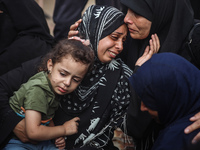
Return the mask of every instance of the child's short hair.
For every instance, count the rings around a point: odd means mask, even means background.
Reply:
[[[84,64],[89,65],[89,69],[87,70],[90,70],[93,65],[94,59],[94,53],[92,49],[88,46],[83,45],[80,41],[71,39],[64,39],[60,41],[59,41],[54,47],[42,60],[41,64],[38,69],[40,70],[38,71],[48,71],[47,66],[47,61],[50,59],[52,59],[53,64],[60,62],[62,58],[66,56],[67,55],[71,55],[73,59]]]

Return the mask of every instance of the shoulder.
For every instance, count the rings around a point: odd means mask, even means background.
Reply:
[[[200,35],[200,20],[196,20],[191,30],[190,31],[189,36],[189,40],[192,39],[196,39],[200,40],[199,33]]]
[[[197,20],[190,32],[188,37],[188,41],[191,48],[191,52],[194,60],[195,60],[196,65],[200,67],[200,35],[199,37],[200,33],[200,20]]]
[[[40,72],[31,77],[28,81],[29,82],[24,83],[21,87],[20,89],[23,89],[30,92],[31,91],[33,92],[31,93],[42,92],[43,90],[43,93],[50,92],[51,92],[51,90],[50,85],[46,76],[47,76],[45,72],[41,71],[43,72]]]
[[[165,150],[174,149],[183,149],[187,147],[188,149],[191,145],[191,141],[194,136],[199,132],[199,130],[194,132],[190,134],[184,134],[184,129],[191,123],[188,118],[188,120],[182,120],[172,124],[168,126],[160,132],[160,134],[157,139],[153,147],[153,150],[161,149]]]
[[[133,70],[132,70],[119,58],[115,60],[120,64],[120,66],[122,69],[122,71],[126,77],[127,78],[128,78],[133,74]]]

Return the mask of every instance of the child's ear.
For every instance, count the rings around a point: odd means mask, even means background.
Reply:
[[[52,59],[49,59],[47,62],[47,67],[48,71],[52,72],[51,71],[53,67],[53,64]]]

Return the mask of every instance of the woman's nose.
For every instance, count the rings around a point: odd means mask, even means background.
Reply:
[[[130,23],[131,20],[130,19],[129,11],[127,11],[127,13],[124,19],[124,21],[126,24]]]
[[[128,21],[128,15],[127,13],[124,19],[124,21],[127,25]]]
[[[120,53],[123,49],[123,42],[124,41],[121,40],[117,41],[116,46],[118,52]]]
[[[134,18],[136,17],[133,16],[133,12],[132,11],[128,9],[128,10],[124,19],[124,22],[127,24],[133,24],[134,22]]]

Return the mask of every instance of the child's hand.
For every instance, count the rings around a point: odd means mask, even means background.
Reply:
[[[63,137],[58,137],[60,138],[56,138],[55,141],[55,146],[59,149],[64,149],[66,144],[65,142],[65,138]]]
[[[80,121],[80,118],[76,117],[70,120],[65,122],[63,125],[65,129],[65,133],[66,135],[70,135],[74,134],[78,132],[78,125],[79,125],[78,121]]]

